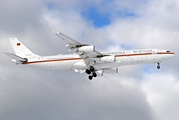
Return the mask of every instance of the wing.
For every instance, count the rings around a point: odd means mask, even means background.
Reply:
[[[110,64],[116,62],[116,58],[115,54],[107,53],[109,54],[103,53],[101,53],[95,50],[95,46],[93,45],[83,44],[74,40],[71,38],[55,30],[55,35],[63,39],[66,43],[67,41],[67,45],[66,45],[70,50],[74,50],[76,54],[77,54],[83,59],[85,63],[88,67],[88,68],[79,69],[75,69],[74,68],[75,72],[85,73],[85,72],[89,75],[89,79],[92,80],[93,77],[102,76],[103,76],[103,73],[112,74],[118,73],[118,67],[117,69],[116,64]],[[118,65],[121,61],[118,60]]]
[[[65,41],[67,42],[67,46],[71,49],[77,47],[84,45],[74,40],[63,34],[59,32],[57,33],[55,33],[55,35],[61,38]]]
[[[84,60],[87,65],[91,65],[95,63],[96,61],[95,62],[94,58],[98,58],[104,56],[103,54],[95,50],[95,46],[86,44],[82,44],[65,35],[57,31],[56,30],[55,35],[67,42],[67,45],[66,45],[70,50],[74,50],[76,54],[77,54],[84,59]]]

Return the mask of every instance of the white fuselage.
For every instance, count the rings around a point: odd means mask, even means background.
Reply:
[[[111,68],[116,67],[127,65],[143,64],[158,63],[167,60],[175,55],[173,54],[175,53],[166,50],[154,49],[141,49],[139,50],[130,50],[115,52],[102,52],[103,55],[114,55],[116,59],[115,62],[99,62],[99,60],[101,58],[93,58],[93,60],[98,61],[98,62],[93,64],[94,68],[99,69]],[[28,58],[28,61],[23,63],[25,65],[31,65],[38,66],[43,68],[52,69],[87,69],[89,66],[85,64],[85,62],[83,58],[82,58],[77,54],[70,54],[68,55],[64,55],[46,56],[32,57]]]

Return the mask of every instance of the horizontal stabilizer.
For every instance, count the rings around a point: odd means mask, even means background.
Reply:
[[[10,53],[4,52],[4,53],[13,59],[14,59],[19,62],[27,62],[27,59],[25,58],[20,57],[12,53]]]

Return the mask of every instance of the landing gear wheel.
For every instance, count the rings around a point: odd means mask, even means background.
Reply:
[[[97,75],[94,71],[93,76],[93,77],[97,77]]]
[[[93,76],[89,76],[89,78],[88,76],[89,80],[92,80]]]
[[[160,69],[160,66],[158,64],[157,69]]]
[[[160,69],[160,62],[156,63],[158,64],[157,69]]]
[[[91,74],[91,71],[87,69],[86,72],[87,74]]]
[[[90,66],[89,70],[92,71],[94,71],[95,70],[93,66]]]

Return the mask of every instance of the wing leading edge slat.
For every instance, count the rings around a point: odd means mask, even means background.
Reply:
[[[84,59],[85,63],[88,65],[94,64],[95,63],[90,61],[95,61],[92,59],[97,58],[103,56],[103,54],[95,50],[96,51],[91,52],[87,52],[83,51],[85,52],[80,52],[76,51],[74,52]],[[56,31],[55,34],[57,36],[67,42],[67,46],[70,50],[74,50],[79,47],[86,46],[88,45],[86,44],[82,44],[65,35],[61,33]]]

